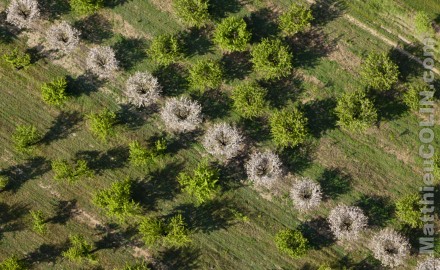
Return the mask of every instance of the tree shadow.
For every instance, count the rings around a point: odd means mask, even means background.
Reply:
[[[37,45],[26,49],[25,52],[26,53],[30,55],[30,63],[33,64],[34,64],[40,60],[45,58],[45,56],[43,52],[42,54],[43,49],[44,49],[42,45]]]
[[[15,165],[8,168],[4,170],[2,174],[6,175],[10,180],[8,184],[7,189],[12,191],[17,192],[20,188],[26,181],[34,179],[42,176],[42,175],[50,170],[50,163],[45,157],[37,156],[39,157],[34,157],[27,160],[22,164]]]
[[[96,13],[85,18],[79,20],[74,23],[74,27],[80,31],[82,39],[90,43],[100,43],[107,39],[111,38],[113,35],[112,29],[112,25],[110,21],[102,15]]]
[[[331,169],[326,168],[322,174],[317,180],[320,184],[323,192],[323,195],[328,198],[335,199],[351,190],[351,179],[349,175],[343,172],[337,168],[329,168]]]
[[[168,141],[167,153],[171,154],[175,154],[179,152],[179,150],[185,149],[189,148],[193,144],[197,142],[198,138],[202,135],[203,135],[203,130],[199,129],[194,131],[190,132],[175,134]]]
[[[114,8],[114,7],[123,5],[130,0],[107,0],[104,5],[105,7]]]
[[[347,8],[347,4],[343,1],[339,0],[316,0],[310,7],[314,19],[312,22],[313,25],[323,26],[341,16]]]
[[[245,137],[250,139],[253,142],[262,142],[267,141],[271,139],[271,134],[267,119],[263,117],[260,118],[250,119],[241,118],[237,126],[241,129],[239,130],[243,130]]]
[[[42,17],[52,21],[59,18],[61,15],[66,14],[70,11],[70,6],[68,0],[42,0],[40,1],[39,2],[39,6]]]
[[[121,124],[125,124],[130,130],[135,130],[141,127],[146,123],[147,117],[145,114],[143,114],[141,109],[137,108],[130,104],[121,104],[120,109],[117,113],[117,119],[121,119],[123,123]]]
[[[138,38],[130,38],[119,35],[118,40],[113,46],[115,51],[116,59],[118,59],[120,65],[124,70],[129,70],[142,61],[146,56],[146,44],[145,40]]]
[[[94,252],[105,249],[110,249],[114,250],[119,248],[130,244],[132,238],[136,235],[137,231],[136,227],[130,226],[126,227],[121,230],[118,226],[113,224],[109,224],[109,225],[102,229],[99,234],[102,237],[94,243],[95,247]]]
[[[89,72],[85,72],[87,73],[82,74],[75,78],[74,78],[69,75],[66,77],[67,83],[67,91],[71,96],[76,97],[77,97],[83,94],[88,95],[89,95],[93,92],[97,92],[99,89],[104,83],[104,81],[99,79],[98,77],[94,75]]]
[[[202,107],[202,112],[204,116],[208,119],[212,120],[218,118],[223,118],[228,115],[231,108],[232,102],[228,95],[224,92],[217,89],[209,89],[203,93],[203,95],[198,99]]]
[[[82,159],[86,160],[88,164],[90,169],[94,170],[98,174],[102,173],[103,170],[107,170],[120,168],[124,167],[128,159],[129,155],[129,149],[125,146],[118,146],[103,152],[96,151],[94,150],[90,151],[88,150],[84,151],[80,151],[75,154],[75,159]]]
[[[252,12],[249,16],[245,18],[249,30],[252,34],[251,43],[256,43],[260,42],[264,38],[275,37],[280,33],[276,20],[276,15],[268,8],[263,8]]]
[[[245,158],[245,151],[241,151],[243,152],[238,156],[226,163],[220,164],[216,164],[216,166],[220,171],[220,178],[221,180],[219,184],[224,193],[225,192],[236,189],[243,186],[243,180],[247,178],[246,172],[243,165],[243,161]]]
[[[374,97],[375,106],[377,109],[378,118],[378,122],[383,121],[389,121],[397,119],[404,113],[409,109],[401,100],[399,91],[393,89],[388,91],[373,91],[372,93],[373,99]]]
[[[12,232],[21,230],[25,228],[25,224],[19,219],[29,213],[29,207],[20,203],[10,206],[6,203],[0,202],[0,240],[3,234],[7,232]]]
[[[224,76],[227,81],[231,81],[235,79],[243,79],[252,72],[252,64],[250,61],[251,57],[250,52],[247,51],[243,52],[234,52],[222,55],[221,64],[223,66]]]
[[[343,269],[364,270],[382,270],[389,269],[382,266],[380,261],[376,259],[370,254],[359,262],[353,262],[353,259],[346,255],[339,259],[337,263],[331,267],[335,267],[337,269]]]
[[[209,3],[209,13],[213,18],[215,20],[221,19],[227,17],[228,13],[235,13],[241,10],[242,4],[240,1],[236,0],[210,0]]]
[[[17,35],[21,32],[20,31],[19,29],[11,25],[6,22],[6,13],[7,12],[4,11],[0,12],[0,44],[2,43],[6,44],[11,43],[15,40]]]
[[[361,208],[369,218],[369,225],[375,226],[384,227],[388,221],[392,219],[394,211],[394,205],[392,204],[390,199],[386,197],[362,195],[360,199],[357,201],[355,205]]]
[[[213,44],[209,36],[209,31],[204,28],[199,29],[197,28],[191,28],[188,30],[184,31],[179,34],[179,38],[185,46],[184,49],[184,54],[189,57],[196,55],[202,55],[213,52],[212,48]]]
[[[57,260],[58,257],[61,256],[62,252],[68,249],[69,245],[69,241],[65,241],[64,243],[56,244],[48,244],[44,243],[39,246],[38,248],[31,252],[27,254],[26,258],[24,260],[27,265],[39,265],[42,263],[50,263],[54,264]]]
[[[83,119],[82,115],[77,111],[69,112],[65,111],[61,111],[52,122],[52,125],[43,137],[40,142],[47,145],[54,141],[66,138],[73,132],[77,131],[78,125]]]
[[[413,60],[408,58],[408,56],[404,55],[399,49],[394,47],[388,53],[388,55],[393,62],[398,66],[400,71],[399,78],[400,80],[405,82],[415,77],[418,78],[422,76],[424,71],[423,65]],[[406,43],[399,44],[402,49],[420,58],[424,59],[423,52],[423,45],[419,43],[406,44]]]
[[[314,146],[310,143],[305,143],[305,144],[297,146],[293,148],[286,148],[282,150],[279,156],[282,161],[284,165],[288,170],[297,174],[308,168],[312,162],[312,154],[314,150]]]
[[[178,96],[185,92],[188,88],[188,82],[187,80],[188,74],[187,70],[177,64],[173,64],[165,66],[160,66],[157,70],[152,73],[157,78],[159,82],[163,86],[163,91],[165,96]]]
[[[331,246],[335,241],[332,233],[326,218],[322,217],[318,217],[304,223],[299,226],[299,229],[308,240],[312,248],[317,250],[326,247]]]
[[[308,123],[308,127],[310,132],[314,137],[318,138],[322,136],[328,130],[333,130],[336,126],[337,117],[334,113],[334,109],[336,106],[336,100],[333,98],[326,98],[328,99],[313,100],[305,104],[304,105],[305,116],[309,119]]]
[[[300,93],[302,93],[304,90],[301,80],[297,77],[288,77],[277,80],[265,81],[260,81],[259,84],[264,88],[268,89],[267,99],[274,108],[280,108],[285,106],[289,102],[293,102],[297,100]]]
[[[46,221],[54,224],[58,224],[65,225],[69,219],[73,216],[76,208],[77,200],[75,199],[71,199],[73,200],[60,200],[56,201],[54,205],[55,215]]]
[[[396,230],[399,232],[405,237],[407,238],[411,248],[410,252],[413,254],[418,254],[419,250],[420,242],[420,238],[425,237],[427,236],[424,234],[422,229],[418,228],[413,228],[406,224],[399,223],[399,228]]]
[[[200,249],[193,246],[182,248],[174,248],[166,249],[165,251],[159,252],[157,260],[163,263],[167,268],[165,269],[182,270],[186,270],[199,269],[199,258],[201,254]]]

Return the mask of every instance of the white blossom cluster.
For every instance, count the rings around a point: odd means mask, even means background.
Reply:
[[[113,76],[115,71],[118,69],[118,61],[116,60],[115,53],[113,49],[107,46],[98,46],[93,48],[89,51],[86,63],[87,65],[87,69],[97,76],[102,79],[109,78]]]
[[[207,152],[219,159],[228,160],[237,156],[241,152],[244,147],[244,139],[238,129],[226,123],[218,123],[209,128],[204,135],[203,144]]]
[[[429,258],[425,260],[418,263],[416,270],[440,270],[440,259],[436,258]]]
[[[168,130],[179,133],[182,132],[189,132],[194,130],[198,128],[202,121],[201,112],[202,108],[198,102],[193,101],[186,97],[173,97],[166,100],[165,104],[161,110],[161,117],[165,124]]]
[[[391,267],[395,267],[403,265],[404,261],[409,254],[410,246],[408,240],[400,234],[392,229],[387,228],[378,232],[373,238],[371,244],[371,249],[373,253],[375,258],[379,260],[385,266]]]
[[[301,211],[307,211],[316,208],[321,203],[322,199],[322,193],[320,185],[316,182],[310,179],[305,177],[297,180],[293,185],[290,192],[290,196],[296,208]]]
[[[148,72],[137,72],[127,80],[126,85],[126,89],[125,93],[129,100],[129,102],[138,107],[147,107],[155,103],[160,97],[161,87],[156,77]]]
[[[12,0],[12,1],[6,10],[7,18],[6,16],[6,21],[12,24],[21,29],[25,28],[29,28],[32,24],[34,22],[38,19],[40,15],[40,11],[38,7],[38,2],[35,0]]]
[[[266,151],[264,152],[255,152],[251,154],[250,158],[247,162],[245,167],[247,172],[248,178],[258,186],[263,186],[269,188],[281,177],[283,173],[282,166],[280,159],[276,154],[271,151]]]
[[[74,50],[79,44],[79,40],[80,32],[74,28],[68,23],[65,21],[63,21],[50,27],[46,34],[46,38],[51,49],[59,51],[66,54]]]
[[[362,231],[366,228],[368,223],[368,219],[360,208],[355,206],[338,205],[338,206],[331,210],[328,219],[330,226],[331,230],[337,239],[342,240],[353,240],[357,239],[361,231]]]

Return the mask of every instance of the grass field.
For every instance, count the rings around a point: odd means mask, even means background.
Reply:
[[[164,88],[164,96],[177,96],[190,91],[186,80],[188,67],[197,60],[207,58],[220,59],[228,69],[221,89],[201,96],[194,95],[204,107],[205,124],[224,120],[235,122],[252,141],[252,148],[265,147],[275,149],[268,131],[267,119],[263,118],[251,123],[243,120],[232,111],[229,95],[232,87],[242,80],[261,79],[253,70],[246,53],[236,56],[224,55],[210,40],[209,31],[187,30],[173,13],[170,0],[136,0],[120,1],[113,7],[107,7],[88,18],[72,15],[62,0],[40,2],[52,14],[50,19],[66,19],[84,32],[81,47],[72,57],[53,61],[35,52],[33,65],[25,70],[16,71],[0,60],[0,172],[12,179],[9,189],[0,193],[0,261],[12,255],[22,258],[34,269],[120,269],[128,262],[142,259],[144,249],[150,260],[163,262],[172,269],[316,269],[321,263],[329,263],[342,270],[344,266],[356,269],[382,269],[368,250],[368,241],[374,232],[385,226],[400,227],[392,211],[394,200],[418,190],[421,185],[422,164],[418,156],[418,116],[408,111],[399,98],[378,100],[380,122],[363,133],[349,133],[338,128],[332,112],[337,97],[346,91],[362,87],[359,78],[359,64],[369,52],[388,52],[399,65],[401,72],[400,84],[421,78],[421,67],[401,55],[379,38],[348,21],[344,14],[349,14],[397,43],[400,35],[413,43],[413,53],[420,56],[420,38],[412,27],[414,10],[425,10],[434,20],[440,16],[440,1],[428,0],[349,1],[335,5],[333,10],[327,8],[331,1],[321,1],[313,6],[316,22],[311,31],[292,43],[295,72],[285,81],[269,84],[270,101],[275,109],[298,102],[308,116],[311,135],[304,146],[279,153],[292,176],[307,176],[320,182],[328,196],[320,209],[307,214],[297,213],[288,197],[288,189],[282,186],[277,194],[261,193],[246,183],[242,163],[221,168],[223,195],[211,203],[196,207],[191,198],[181,193],[175,176],[186,168],[192,168],[207,155],[199,141],[202,136],[176,138],[166,133],[157,113],[132,108],[126,104],[122,93],[126,79],[136,71],[149,71],[157,75]],[[127,177],[138,180],[134,197],[143,207],[143,214],[167,217],[178,212],[182,213],[192,232],[193,243],[189,248],[172,250],[147,250],[141,244],[133,221],[121,225],[108,218],[91,201],[95,192]],[[245,17],[253,33],[252,45],[274,32],[273,13],[282,12],[293,0],[260,1],[214,0],[214,22],[230,14]],[[359,241],[348,246],[334,241],[321,225],[330,210],[339,203],[359,205],[368,213],[372,225]],[[122,67],[117,77],[106,82],[89,82],[84,75],[84,61],[86,49],[97,44],[107,44],[115,48]],[[174,33],[183,37],[188,56],[177,65],[161,69],[144,53],[152,38],[162,33]],[[128,163],[128,143],[135,139],[146,142],[165,135],[171,143],[162,163],[139,169]],[[73,159],[79,157],[87,159],[96,172],[95,178],[72,185],[56,182],[50,169],[50,161],[59,158]],[[299,227],[309,239],[313,248],[304,258],[292,259],[278,251],[273,240],[275,233],[285,227]],[[63,259],[61,253],[66,249],[68,234],[80,233],[95,244],[99,265],[80,266]],[[118,112],[121,123],[117,125],[117,134],[104,144],[89,132],[85,115],[107,107]],[[72,99],[61,109],[49,106],[41,100],[40,85],[62,75],[70,76],[69,90]],[[44,137],[30,157],[17,152],[12,145],[11,136],[17,124],[35,124]],[[7,33],[0,23],[0,55],[15,47],[36,50],[41,38],[38,32]],[[29,210],[42,210],[48,218],[49,233],[42,237],[31,230]],[[376,207],[388,212],[383,219],[375,219],[376,213],[365,205],[366,198],[375,198]],[[413,269],[418,258],[415,253],[402,269]],[[418,232],[406,232],[412,243],[417,243]],[[4,10],[9,1],[0,0],[0,10]],[[46,29],[50,23],[42,21],[40,29]],[[94,220],[103,226],[95,226]],[[440,132],[438,125],[433,131]]]

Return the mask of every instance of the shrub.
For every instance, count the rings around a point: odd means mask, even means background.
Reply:
[[[316,208],[321,203],[322,199],[322,194],[321,187],[319,184],[308,178],[299,178],[293,185],[290,192],[290,196],[294,204],[295,208],[301,211],[307,211]]]
[[[238,51],[245,51],[249,42],[251,38],[251,33],[246,29],[247,27],[246,23],[243,18],[229,17],[220,22],[217,26],[214,33],[214,42],[218,44],[222,50],[231,52]]]
[[[176,214],[176,215],[172,217],[167,227],[166,231],[166,235],[163,240],[165,245],[169,247],[172,247],[177,248],[187,246],[191,241],[190,237],[189,239],[189,234],[186,223],[185,223],[181,214]]]
[[[85,177],[89,178],[94,175],[93,171],[90,169],[86,160],[80,160],[82,159],[78,160],[75,165],[68,164],[70,163],[65,160],[55,160],[51,162],[51,167],[55,174],[54,178],[57,180],[62,180],[66,181],[71,184],[77,182],[80,178]]]
[[[7,176],[1,175],[0,176],[0,190],[5,190],[9,183],[9,178]]]
[[[208,6],[208,0],[173,0],[173,7],[175,11],[185,24],[191,27],[195,27],[199,28],[203,26],[207,23],[209,19]]]
[[[18,48],[14,48],[10,53],[4,53],[3,57],[7,63],[8,63],[16,69],[22,69],[22,68],[26,69],[31,63],[31,55],[27,53],[21,52],[20,52]]]
[[[298,258],[302,256],[307,252],[308,248],[308,241],[303,235],[300,231],[296,230],[287,229],[283,229],[278,232],[275,237],[275,242],[278,249],[282,252],[288,255],[293,258]]]
[[[166,229],[165,227],[159,219],[150,217],[147,217],[143,218],[140,224],[138,229],[141,235],[144,242],[147,246],[152,247],[163,244],[162,243],[163,237],[165,235]]]
[[[217,123],[208,129],[204,135],[203,144],[207,152],[219,159],[228,160],[238,155],[244,147],[244,139],[238,129],[226,123]]]
[[[40,141],[41,137],[41,136],[38,132],[35,126],[31,125],[18,125],[13,135],[12,134],[12,139],[14,143],[16,149],[22,152],[26,152],[30,150],[31,147]]]
[[[336,109],[335,107],[335,112],[338,118],[338,125],[348,130],[353,131],[362,131],[373,125],[377,120],[377,113],[373,103],[366,95],[364,91],[355,91],[351,92],[345,93],[338,99]]]
[[[305,141],[308,133],[306,125],[307,125],[307,119],[302,112],[295,107],[290,108],[284,108],[284,109],[275,111],[270,118],[270,123],[272,138],[276,145],[282,148],[293,147]]]
[[[47,231],[47,227],[45,223],[45,217],[42,211],[41,210],[33,211],[31,209],[30,214],[32,218],[33,230],[37,233],[42,235],[46,233]]]
[[[418,11],[415,16],[414,22],[415,24],[415,28],[417,33],[422,34],[430,32],[432,30],[431,21],[427,13],[423,11]]]
[[[282,177],[283,173],[282,164],[278,156],[274,153],[270,151],[266,151],[264,152],[255,152],[251,154],[250,158],[245,165],[248,178],[258,186],[263,186],[268,188],[272,187],[274,183]]]
[[[51,49],[62,52],[62,53],[67,54],[73,51],[79,44],[79,40],[80,32],[74,28],[68,23],[65,21],[61,21],[61,22],[50,27],[46,34],[46,38]]]
[[[116,123],[116,117],[117,119],[116,113],[111,111],[107,109],[104,109],[104,110],[98,113],[93,113],[89,115],[88,114],[89,123],[89,127],[92,133],[98,137],[103,140],[105,140],[110,136],[114,135],[115,131],[114,130],[114,126]]]
[[[159,64],[163,65],[167,65],[175,62],[182,58],[182,49],[178,39],[172,35],[160,35],[155,37],[152,42],[148,51],[150,58]]]
[[[256,83],[246,83],[238,86],[234,89],[232,93],[233,105],[236,112],[240,115],[245,118],[252,118],[262,116],[264,113],[265,108],[267,104],[266,100],[267,90],[261,87]]]
[[[76,13],[82,15],[89,15],[94,13],[104,6],[104,0],[69,0],[69,3],[72,10]]]
[[[161,87],[156,77],[147,72],[137,72],[129,78],[126,83],[126,89],[125,93],[129,100],[129,102],[139,107],[147,107],[155,103],[160,97]]]
[[[220,188],[218,184],[219,178],[219,174],[218,169],[212,168],[207,162],[203,161],[198,164],[197,168],[193,171],[192,175],[188,175],[188,174],[184,172],[180,173],[178,177],[178,181],[184,191],[196,198],[198,203],[201,204],[214,198],[220,192]]]
[[[287,12],[283,13],[279,18],[279,27],[282,32],[284,36],[292,36],[299,32],[303,31],[310,27],[310,23],[313,19],[312,11],[308,8],[301,5],[296,4],[292,4]]]
[[[142,147],[138,141],[134,141],[129,144],[129,157],[130,163],[131,163],[136,166],[142,166],[146,165],[151,161],[152,155],[151,151],[150,151],[146,148]]]
[[[284,45],[281,40],[277,39],[263,39],[260,43],[255,46],[251,52],[253,65],[256,71],[262,74],[263,77],[267,79],[273,79],[277,78],[284,77],[290,74],[292,70],[292,55],[289,51],[288,47]]]
[[[396,216],[403,222],[409,225],[413,228],[419,228],[423,227],[423,223],[421,219],[422,215],[421,208],[423,207],[420,203],[422,197],[418,194],[413,194],[400,198],[396,203]]]
[[[200,125],[202,121],[201,113],[202,109],[198,102],[190,100],[189,98],[183,97],[175,98],[177,97],[172,97],[167,100],[161,110],[160,114],[163,121],[167,129],[173,132],[188,132],[196,130]]]
[[[23,28],[27,28],[31,27],[34,22],[40,17],[40,12],[38,6],[38,2],[35,0],[13,0],[11,2],[6,10],[6,21],[12,24],[21,29]]]
[[[140,209],[140,205],[132,200],[131,196],[132,190],[132,181],[128,178],[123,181],[118,181],[112,184],[110,188],[99,191],[95,196],[93,202],[98,206],[104,209],[109,216],[113,216],[123,221],[127,217],[139,213]]]
[[[197,89],[203,91],[207,89],[213,89],[221,86],[223,73],[220,65],[218,62],[211,60],[205,60],[203,61],[199,61],[190,68],[189,73],[189,80],[190,84],[193,89]]]
[[[68,98],[66,91],[67,86],[67,82],[65,77],[60,77],[48,83],[44,83],[41,88],[42,94],[42,99],[48,104],[57,106],[61,106]]]
[[[142,262],[138,263],[137,263],[133,265],[129,265],[128,262],[125,267],[120,270],[150,270],[150,269],[147,264],[148,263]]]
[[[416,84],[411,84],[403,95],[403,100],[406,106],[412,111],[417,112],[419,109],[420,92],[426,91],[430,91],[430,90],[426,85]]]
[[[378,232],[373,238],[371,242],[371,247],[374,257],[378,260],[385,266],[391,267],[396,267],[402,265],[409,254],[410,247],[407,239],[392,229],[387,228]]]
[[[3,270],[24,270],[28,269],[23,262],[19,260],[16,256],[13,256],[6,259],[0,263],[0,269]]]
[[[398,81],[399,73],[399,69],[397,65],[384,53],[380,54],[372,53],[367,57],[362,64],[361,70],[361,74],[362,78],[368,87],[381,91],[386,91],[391,89],[394,84]]]
[[[98,76],[99,78],[104,79],[112,77],[118,69],[118,62],[115,56],[115,53],[113,49],[107,46],[98,46],[90,49],[87,58],[86,63],[88,71],[89,70],[94,74]]]
[[[70,248],[66,251],[62,253],[62,256],[73,262],[81,263],[85,261],[86,261],[94,263],[97,261],[93,253],[92,255],[93,245],[88,243],[84,238],[83,236],[79,235],[71,235],[70,237],[69,235],[70,244]]]
[[[355,206],[338,205],[337,207],[333,208],[330,212],[328,219],[330,226],[331,230],[337,239],[342,240],[347,240],[351,241],[357,239],[359,236],[360,232],[366,228],[368,223],[368,219],[360,208]]]
[[[429,258],[423,261],[420,261],[417,266],[416,270],[438,270],[440,267],[440,259],[433,258]]]

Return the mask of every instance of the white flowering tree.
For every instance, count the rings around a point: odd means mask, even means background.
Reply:
[[[190,99],[186,97],[173,97],[166,100],[165,104],[162,108],[160,114],[163,121],[167,129],[173,132],[179,133],[192,131],[198,128],[202,122],[202,117],[201,112],[202,108],[199,103]]]
[[[266,151],[264,152],[254,152],[250,157],[245,166],[246,168],[248,178],[254,183],[259,186],[263,186],[269,189],[276,181],[282,177],[283,173],[282,167],[282,163],[280,159],[276,154],[271,151]]]
[[[436,258],[429,258],[425,260],[418,263],[416,270],[440,270],[440,259]]]
[[[354,240],[358,238],[361,231],[362,231],[368,226],[368,220],[361,208],[354,206],[339,205],[331,210],[328,219],[330,225],[330,229],[338,240]]]
[[[40,11],[38,7],[38,2],[35,0],[13,0],[7,8],[6,11],[7,16],[6,21],[12,24],[21,29],[31,27],[34,22],[40,17]]]
[[[46,33],[46,37],[49,47],[54,50],[67,54],[71,52],[78,46],[80,33],[77,29],[73,28],[70,24],[65,21],[62,21],[59,23],[51,26]]]
[[[244,139],[238,129],[226,123],[218,123],[209,128],[205,134],[203,141],[203,144],[207,152],[219,159],[224,160],[228,160],[238,155],[244,147]]]
[[[377,233],[373,238],[371,244],[371,249],[373,253],[375,258],[379,260],[385,266],[392,267],[396,267],[404,264],[405,260],[409,254],[410,246],[408,240],[399,233],[394,230],[389,228],[385,228]]]
[[[91,72],[99,77],[99,78],[104,79],[112,77],[118,68],[118,62],[115,56],[115,53],[113,49],[107,46],[98,46],[93,48],[89,51],[86,63],[87,65],[87,69],[91,71]]]
[[[321,203],[322,199],[322,195],[321,186],[316,182],[309,178],[303,177],[295,182],[292,187],[290,192],[290,196],[294,204],[295,208],[301,211],[307,211],[316,208]]]
[[[127,80],[126,85],[126,89],[125,93],[129,100],[129,102],[138,107],[147,107],[155,103],[159,99],[161,91],[161,87],[156,77],[155,77],[148,72],[137,72]]]

